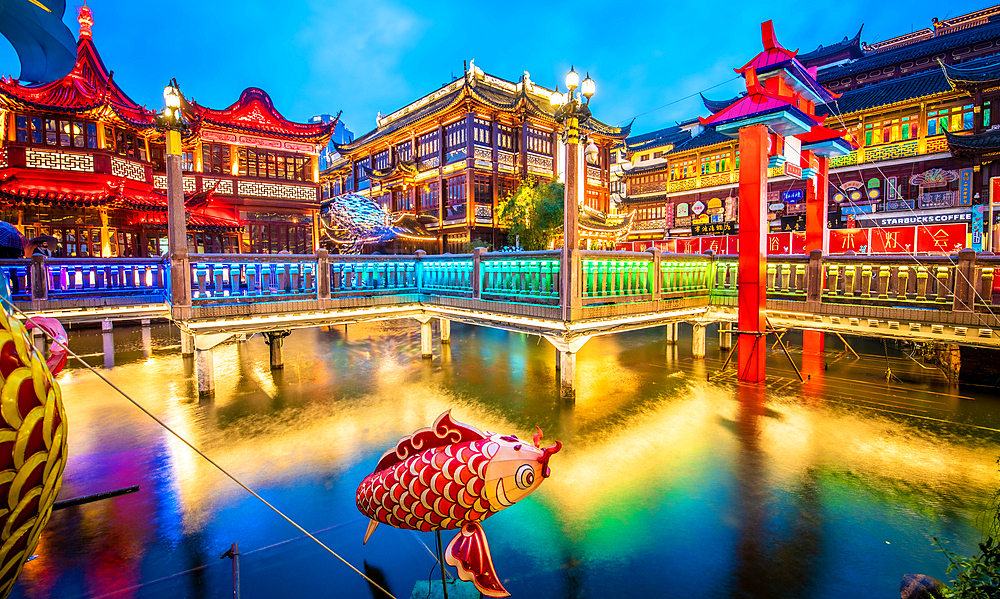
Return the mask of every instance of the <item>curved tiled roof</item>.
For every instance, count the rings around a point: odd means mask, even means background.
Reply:
[[[678,126],[673,126],[643,134],[629,137],[625,139],[625,148],[628,153],[632,153],[643,150],[647,148],[656,147],[671,144],[675,146],[691,138],[690,131],[682,129]]]
[[[946,137],[949,148],[953,153],[978,154],[983,153],[994,152],[1000,150],[1000,130],[988,130],[977,134],[958,134],[946,132]]]
[[[963,84],[982,84],[1000,80],[1000,55],[994,55],[954,65],[940,63],[945,75],[951,83],[957,87]]]
[[[826,105],[817,107],[817,115],[836,113],[844,115],[943,93],[953,90],[940,68],[896,79],[892,79],[846,92],[838,99]],[[835,109],[831,110],[832,105]]]
[[[714,114],[728,107],[747,94],[744,92],[740,92],[737,96],[724,100],[711,100],[707,98],[702,94],[699,93],[703,104],[708,110]]]
[[[733,141],[733,138],[718,132],[714,128],[710,127],[705,129],[698,135],[692,138],[687,142],[677,147],[668,154],[672,155],[696,149]]]
[[[864,56],[864,50],[862,49],[860,40],[863,28],[863,24],[856,34],[853,38],[844,37],[843,41],[827,46],[820,45],[817,49],[811,52],[798,55],[799,61],[807,67],[818,66],[822,66],[827,60],[834,59],[839,55],[844,54],[856,59]]]
[[[551,119],[555,119],[555,113],[548,103],[537,101],[540,95],[528,93],[524,88],[514,91],[491,85],[484,79],[480,80],[477,75],[474,85],[470,83],[470,79],[467,75],[460,85],[449,83],[430,95],[444,92],[449,86],[456,85],[455,89],[451,90],[415,109],[405,112],[408,108],[400,109],[403,114],[346,144],[336,144],[336,149],[343,153],[353,151],[371,142],[391,135],[436,113],[445,111],[462,101],[468,99],[478,103],[487,108],[507,112],[511,112],[523,106],[529,113]],[[624,139],[631,131],[631,123],[625,127],[614,127],[591,117],[581,120],[580,127],[585,132],[591,132],[615,139]]]
[[[982,41],[1000,38],[1000,22],[995,22],[909,44],[896,49],[869,54],[864,57],[843,65],[824,70],[819,77],[820,82],[830,81],[843,77],[895,65],[905,61],[935,54],[939,52],[972,44]],[[929,63],[927,68],[935,68],[937,63]]]
[[[299,123],[287,120],[274,108],[271,98],[264,90],[252,87],[244,90],[237,101],[229,107],[219,110],[204,107],[193,101],[187,103],[193,122],[210,125],[225,130],[233,130],[325,144],[340,118],[328,123]]]

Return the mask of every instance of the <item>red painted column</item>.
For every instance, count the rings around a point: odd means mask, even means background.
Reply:
[[[740,167],[739,206],[738,331],[738,380],[759,383],[765,378],[766,338],[752,333],[765,331],[766,289],[766,209],[768,146],[768,136],[766,127],[762,125],[753,125],[739,129]]]
[[[828,176],[828,158],[820,156],[816,157],[810,152],[803,152],[803,160],[812,159],[818,163],[818,173],[816,177],[807,181],[805,198],[806,202],[806,239],[805,248],[807,253],[816,249],[822,250],[824,255],[828,254],[829,246],[828,221],[827,222],[829,189]],[[824,351],[824,332],[805,329],[803,333],[803,355],[821,355]]]

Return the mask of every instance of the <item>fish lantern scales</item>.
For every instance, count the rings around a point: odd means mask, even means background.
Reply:
[[[364,539],[365,544],[380,522],[399,528],[425,532],[460,529],[445,551],[445,561],[456,568],[461,579],[472,582],[481,593],[489,598],[510,596],[497,577],[481,522],[495,513],[512,505],[533,492],[550,473],[548,462],[551,456],[561,449],[561,442],[546,448],[539,447],[542,435],[540,428],[530,444],[514,436],[482,432],[471,426],[455,422],[448,411],[440,415],[431,427],[422,429],[402,439],[381,457],[373,473],[364,478],[357,491],[356,502],[359,510],[371,520]]]

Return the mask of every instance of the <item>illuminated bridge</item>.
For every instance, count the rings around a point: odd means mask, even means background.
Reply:
[[[572,303],[560,284],[561,252],[477,253],[464,255],[330,256],[322,249],[315,255],[191,254],[190,277],[176,284],[190,285],[191,306],[170,305],[170,264],[160,259],[44,259],[0,261],[0,269],[10,282],[14,303],[25,313],[50,315],[69,322],[172,318],[182,331],[182,352],[198,352],[202,389],[211,390],[211,347],[233,336],[263,333],[271,344],[273,366],[281,367],[281,338],[293,329],[387,319],[414,318],[422,323],[422,354],[431,355],[431,319],[441,319],[442,340],[447,342],[451,320],[540,335],[559,349],[564,385],[572,386],[576,353],[592,336],[667,324],[668,340],[681,320],[694,323],[694,356],[705,356],[705,325],[719,321],[727,331],[736,318],[737,256],[665,254],[658,252],[580,252],[580,296]],[[1000,258],[965,250],[953,256],[856,256],[812,254],[769,258],[767,269],[768,315],[773,327],[1000,348],[1000,321],[994,311],[994,272]]]

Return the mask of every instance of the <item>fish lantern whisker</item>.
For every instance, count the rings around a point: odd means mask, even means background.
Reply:
[[[537,458],[542,465],[542,474],[543,478],[548,478],[550,475],[550,471],[548,463],[550,457],[562,449],[562,445],[560,441],[556,441],[556,445],[549,447],[543,449],[543,455]]]

